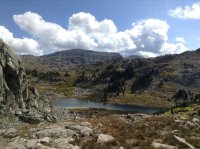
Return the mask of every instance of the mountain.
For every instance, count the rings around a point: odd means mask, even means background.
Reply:
[[[144,57],[137,55],[131,55],[125,58],[129,59],[144,59]]]
[[[117,53],[99,52],[90,50],[76,49],[72,49],[70,50],[62,51],[51,54],[38,57],[29,55],[26,55],[22,56],[26,66],[29,67],[34,67],[34,65],[37,69],[38,65],[40,65],[45,69],[50,67],[51,68],[58,68],[62,69],[65,68],[69,68],[70,66],[83,65],[92,64],[118,58],[122,58],[122,56],[121,55]]]
[[[159,99],[165,99],[165,101],[185,101],[189,102],[194,101],[200,101],[200,54],[199,49],[195,51],[188,51],[181,54],[160,56],[161,57],[142,59],[129,59],[113,60],[105,62],[100,65],[92,65],[82,69],[79,68],[79,75],[75,85],[89,88],[93,88],[98,87],[99,92],[102,93],[102,98],[110,98],[116,100],[116,95],[117,96],[124,95],[124,100],[127,100],[126,95],[131,96],[131,97],[137,94],[142,96],[141,101],[147,97],[146,100],[151,98],[155,100],[158,96]],[[124,103],[127,103],[132,101],[128,101]],[[112,97],[115,97],[114,99]]]

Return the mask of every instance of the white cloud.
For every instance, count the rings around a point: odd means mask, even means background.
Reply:
[[[105,19],[102,21],[97,21],[95,17],[88,13],[80,12],[81,13],[73,14],[69,19],[69,30],[75,30],[79,29],[84,32],[88,36],[96,41],[97,47],[95,48],[100,49],[105,51],[116,52],[123,50],[124,48],[131,49],[129,48],[134,48],[136,47],[134,43],[131,39],[129,35],[123,32],[117,32],[117,28],[112,20]]]
[[[0,26],[0,38],[12,48],[19,54],[27,54],[38,55],[42,55],[43,53],[43,52],[40,48],[40,46],[38,42],[32,39],[28,38],[24,38],[22,39],[18,38],[14,38],[12,33],[6,28],[4,26]]]
[[[72,30],[80,29],[87,33],[88,34],[96,34],[94,33],[101,34],[108,34],[117,32],[117,28],[112,20],[105,19],[102,21],[97,21],[95,17],[89,13],[80,12],[80,13],[73,14],[69,19],[69,29]]]
[[[160,52],[163,54],[179,54],[188,50],[187,46],[186,48],[185,45],[181,42],[173,44],[167,43],[165,43],[161,49]]]
[[[26,12],[26,13],[18,15],[13,15],[14,20],[19,27],[24,30],[36,37],[39,41],[42,47],[48,50],[47,53],[51,52],[60,51],[73,48],[94,49],[96,46],[96,44],[93,39],[92,39],[80,29],[72,30],[67,30],[57,24],[49,22],[47,22],[39,15],[35,13],[30,12]]]
[[[108,50],[113,50],[117,51],[123,48],[134,48],[135,46],[133,42],[127,34],[118,32],[116,27],[113,21],[106,19],[100,22],[97,21],[94,16],[88,13],[81,12],[73,15],[69,18],[69,29],[65,29],[57,24],[45,21],[42,17],[35,13],[30,12],[26,12],[26,13],[18,15],[14,15],[14,20],[19,27],[24,30],[28,32],[34,36],[37,37],[41,45],[49,50],[48,52],[60,51],[74,48],[91,49],[99,49],[107,51]]]
[[[135,49],[136,47],[134,43],[134,42],[129,35],[124,32],[119,32],[115,34],[111,34],[107,36],[100,38],[102,37],[97,37],[98,43],[99,43],[98,46],[99,49],[105,49],[106,51],[113,52],[117,52],[121,51],[125,49]]]
[[[176,42],[185,43],[185,41],[183,37],[177,37],[176,40]]]
[[[128,33],[136,45],[137,49],[137,51],[144,51],[153,52],[157,53],[161,48],[163,44],[164,43],[168,40],[167,31],[168,33],[169,26],[166,22],[161,20],[155,19],[146,19],[148,20],[143,20],[139,22],[133,24],[133,25],[132,29],[128,30],[126,30],[126,33]]]
[[[160,55],[152,52],[144,51],[138,51],[136,54],[146,58],[151,57],[155,57]]]
[[[164,21],[156,19],[148,19],[133,23],[132,29],[124,31],[130,35],[136,46],[136,49],[132,50],[126,50],[121,53],[125,55],[128,53],[129,54],[140,55],[144,57],[155,57],[159,55],[170,54],[175,54],[183,52],[188,49],[186,48],[184,44],[185,40],[181,37],[177,37],[176,42],[175,44],[171,43],[168,42],[168,34],[169,26],[166,21]]]
[[[169,26],[166,21],[161,20],[157,19],[149,19],[143,20],[133,23],[131,28],[124,31],[118,31],[116,26],[112,20],[105,19],[101,21],[96,20],[94,16],[89,13],[82,12],[74,14],[69,18],[68,23],[68,28],[64,28],[59,25],[55,23],[45,21],[39,14],[30,12],[25,12],[27,13],[12,16],[17,25],[23,30],[31,34],[37,42],[32,39],[24,39],[10,38],[13,37],[12,33],[8,34],[7,38],[15,40],[22,40],[27,43],[32,41],[32,47],[37,48],[43,49],[45,54],[64,50],[76,48],[85,49],[89,49],[103,51],[115,52],[119,52],[125,55],[129,54],[136,54],[141,55],[145,57],[153,57],[164,54],[170,54],[179,53],[187,49],[184,44],[184,39],[181,37],[177,37],[176,43],[168,43],[168,34]],[[15,44],[12,42],[13,45],[21,45],[19,44]],[[31,49],[28,46],[27,49]]]
[[[196,2],[198,3],[195,3],[190,6],[186,5],[184,8],[180,7],[175,8],[177,9],[171,10],[169,11],[169,15],[175,18],[184,19],[200,19],[200,2]]]

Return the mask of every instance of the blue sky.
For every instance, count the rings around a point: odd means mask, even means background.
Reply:
[[[72,48],[86,48],[100,51],[119,52],[125,55],[132,54],[136,54],[146,56],[155,56],[165,54],[179,53],[188,50],[193,50],[200,47],[200,16],[193,15],[195,14],[187,11],[195,11],[197,15],[199,11],[194,9],[200,5],[196,0],[142,0],[138,1],[134,0],[72,0],[9,0],[0,0],[0,37],[20,54],[28,54],[39,55],[51,53],[57,51],[66,50]],[[31,22],[34,27],[38,23],[29,21],[29,18],[33,19],[35,15],[42,17],[38,18],[41,22],[38,28],[31,28],[23,22]],[[58,30],[62,30],[61,28],[65,29],[66,33],[59,36],[55,36],[47,33],[52,31],[56,35]],[[90,31],[86,30],[87,26],[85,24],[89,19]],[[56,42],[60,37],[65,38],[65,40]],[[49,35],[56,39],[50,42]],[[71,16],[71,22],[75,22],[70,25],[69,19]],[[181,12],[175,9],[181,7]],[[105,19],[110,20],[102,23]],[[95,16],[95,21],[91,18]],[[11,38],[9,32],[13,34]],[[71,35],[74,39],[69,39]],[[81,21],[83,22],[82,26],[80,25]],[[94,27],[99,25],[99,28]],[[194,3],[196,7],[193,8]],[[171,9],[173,12],[169,13]],[[15,19],[12,17],[16,15]],[[76,24],[78,21],[80,24]],[[82,20],[77,20],[83,18]]]

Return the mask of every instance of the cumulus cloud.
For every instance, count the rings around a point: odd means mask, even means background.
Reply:
[[[183,37],[177,37],[176,39],[176,43],[177,42],[185,43],[185,41]]]
[[[124,55],[128,53],[129,55],[132,54],[140,55],[146,57],[155,57],[159,55],[170,54],[175,54],[183,52],[188,49],[184,46],[185,40],[181,37],[177,37],[176,39],[176,43],[169,43],[168,40],[168,34],[169,26],[166,21],[161,20],[157,19],[148,19],[133,23],[133,28],[125,31],[125,32],[130,35],[131,38],[134,42],[136,46],[136,49],[132,50],[127,50],[123,51]]]
[[[71,30],[67,30],[57,24],[49,22],[47,22],[39,15],[35,13],[30,12],[26,12],[26,13],[18,15],[14,15],[13,18],[17,25],[22,29],[36,37],[39,41],[41,45],[44,49],[48,49],[48,52],[60,51],[68,49],[75,48],[93,49],[97,46],[93,39],[88,36],[81,29]]]
[[[181,42],[180,42],[173,44],[169,43],[165,43],[161,49],[160,52],[163,54],[179,54],[188,50],[187,46],[186,48],[185,45]]]
[[[167,31],[168,33],[169,26],[166,22],[161,20],[155,19],[146,19],[148,20],[143,20],[133,24],[133,25],[132,29],[128,30],[126,30],[126,33],[130,35],[131,39],[133,40],[136,45],[137,48],[136,51],[145,51],[157,53],[161,48],[163,44],[164,43],[168,40]]]
[[[118,52],[124,49],[124,48],[131,49],[129,48],[134,48],[136,47],[134,43],[131,39],[130,36],[123,32],[117,32],[117,28],[112,20],[105,19],[102,21],[97,21],[96,18],[89,13],[79,12],[81,13],[73,14],[69,19],[69,30],[75,30],[79,29],[84,32],[88,36],[95,41],[96,41],[96,48],[101,50],[113,52],[113,51]]]
[[[69,29],[72,30],[76,29],[80,29],[89,34],[106,34],[113,33],[117,32],[117,28],[112,20],[105,19],[102,21],[97,21],[95,17],[89,13],[79,12],[81,13],[73,14],[69,19]]]
[[[16,46],[21,44],[14,44],[14,40],[24,42],[24,44],[29,42],[32,48],[37,49],[42,49],[45,54],[74,48],[87,49],[103,51],[115,52],[119,52],[124,55],[128,55],[133,54],[141,55],[145,57],[153,57],[164,54],[170,54],[179,53],[187,49],[184,44],[184,39],[178,36],[175,43],[168,43],[168,34],[169,26],[166,21],[161,20],[157,19],[149,19],[143,20],[133,23],[131,28],[124,31],[118,31],[116,26],[112,20],[106,19],[99,21],[94,16],[89,13],[82,12],[74,14],[69,18],[68,23],[68,28],[64,28],[59,25],[55,23],[49,22],[44,20],[39,14],[30,12],[26,12],[26,13],[13,16],[14,21],[21,29],[31,34],[35,40],[31,39],[21,39],[13,37],[12,33],[8,34],[6,38],[13,39],[11,43]],[[31,49],[28,46],[27,49]]]
[[[169,15],[175,18],[184,19],[200,19],[200,2],[196,2],[198,3],[195,3],[190,6],[186,5],[184,8],[180,7],[175,8],[177,9],[171,10],[169,11]]]
[[[145,51],[138,51],[136,54],[146,58],[150,57],[154,57],[159,56],[159,54],[151,52]]]
[[[13,37],[13,33],[10,32],[6,27],[2,26],[0,26],[0,38],[15,50],[16,50],[16,53],[21,54],[27,54],[38,55],[42,55],[43,53],[43,52],[40,48],[40,46],[38,42],[32,39],[28,38],[24,38],[22,39]]]
[[[14,20],[19,27],[37,38],[42,46],[52,52],[56,51],[60,51],[74,48],[91,49],[98,49],[110,51],[114,50],[116,51],[120,50],[124,48],[134,48],[135,46],[132,40],[127,34],[118,32],[116,27],[113,21],[106,19],[100,22],[95,19],[95,17],[88,13],[81,12],[73,15],[69,18],[69,28],[65,29],[57,24],[45,21],[41,16],[35,13],[30,12],[26,12],[26,13],[18,15],[13,16]]]

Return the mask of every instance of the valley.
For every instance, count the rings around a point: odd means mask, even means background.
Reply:
[[[169,108],[174,104],[187,104],[199,102],[199,94],[200,82],[199,73],[200,71],[199,66],[200,62],[199,58],[200,54],[199,50],[184,53],[177,55],[169,55],[152,58],[141,59],[141,58],[130,59],[119,57],[95,63],[92,62],[87,64],[83,63],[76,66],[69,64],[65,67],[57,65],[53,67],[51,64],[47,65],[42,63],[32,63],[32,69],[30,66],[30,61],[23,57],[27,73],[27,78],[29,79],[30,83],[36,86],[41,95],[49,96],[47,95],[57,95],[63,97],[74,97],[84,99],[93,99],[96,101],[103,102],[150,106]],[[65,64],[65,58],[60,62]],[[54,59],[59,59],[58,57],[54,57]],[[48,55],[43,57],[49,57]],[[35,62],[36,60],[30,60]],[[45,69],[41,68],[45,67]]]
[[[200,2],[196,0],[110,0],[41,0],[0,0],[0,149],[200,149],[200,22]]]
[[[19,103],[12,99],[12,104],[19,105],[19,108],[13,108],[13,112],[6,108],[1,109],[0,126],[0,144],[3,148],[10,149],[27,149],[31,148],[48,149],[78,149],[111,148],[120,149],[139,148],[143,149],[148,148],[164,148],[169,149],[200,148],[199,140],[200,126],[199,83],[200,79],[199,74],[200,54],[199,50],[184,53],[177,55],[169,55],[153,58],[128,58],[117,57],[101,59],[101,53],[98,62],[91,62],[74,64],[68,63],[61,65],[56,61],[43,63],[38,61],[38,57],[27,58],[27,56],[22,56],[22,63],[25,67],[27,83],[32,93],[27,101],[24,96],[23,103]],[[12,50],[2,42],[1,50],[4,50],[3,54]],[[6,97],[1,105],[9,104],[10,97]],[[60,63],[64,63],[66,59],[57,57],[57,56],[52,59],[59,59]],[[28,105],[30,100],[33,100],[33,95],[35,100],[34,105]],[[70,103],[78,108],[69,109]],[[11,60],[16,60],[15,56],[11,56]],[[25,107],[20,107],[20,104],[25,104]],[[120,107],[125,110],[116,109]],[[15,93],[12,89],[10,93]],[[75,98],[80,102],[75,102]],[[99,53],[95,55],[97,58]],[[89,60],[91,58],[86,55]],[[161,109],[161,111],[154,110]]]

